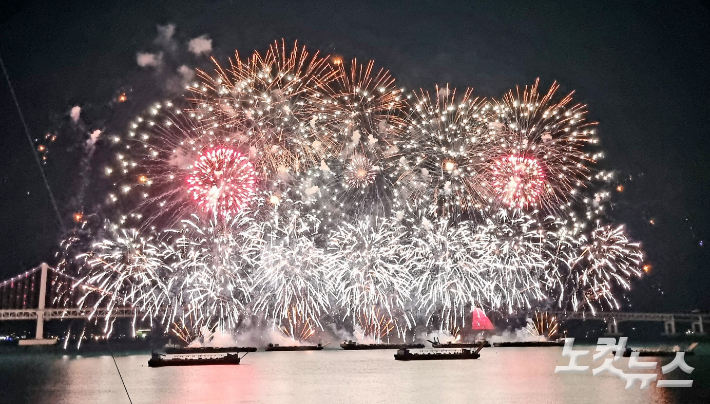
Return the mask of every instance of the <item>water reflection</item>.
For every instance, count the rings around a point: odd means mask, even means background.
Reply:
[[[561,348],[492,348],[483,350],[481,359],[473,361],[453,361],[397,362],[393,358],[394,351],[354,351],[326,350],[318,352],[265,352],[249,353],[239,366],[210,366],[147,368],[148,355],[125,355],[116,358],[134,403],[235,403],[246,402],[269,403],[307,402],[312,403],[403,403],[426,402],[461,403],[475,402],[526,403],[535,402],[580,404],[585,403],[668,403],[683,402],[704,396],[702,390],[680,393],[658,388],[625,390],[623,381],[608,374],[592,377],[591,371],[586,374],[554,374],[554,366],[567,364],[567,359],[561,356]],[[110,356],[68,357],[45,355],[3,355],[0,365],[0,378],[3,384],[11,383],[15,388],[2,387],[1,403],[100,403],[115,404],[128,402]],[[616,367],[627,369],[628,358]],[[591,356],[579,362],[591,365]]]

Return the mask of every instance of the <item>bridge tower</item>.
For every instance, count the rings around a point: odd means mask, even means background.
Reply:
[[[604,335],[611,336],[620,336],[623,335],[619,332],[618,323],[615,319],[607,319],[607,333]]]
[[[664,335],[669,336],[673,336],[677,335],[676,330],[674,317],[671,314],[664,322],[664,328],[665,332]]]
[[[699,315],[697,321],[691,323],[691,332],[697,335],[705,335],[705,334],[703,326],[703,317]]]
[[[46,301],[48,266],[46,263],[42,263],[41,265],[40,286],[38,304],[38,309],[36,313],[37,317],[35,339],[25,339],[18,341],[19,345],[52,345],[57,343],[57,338],[45,339],[44,336],[44,314]]]

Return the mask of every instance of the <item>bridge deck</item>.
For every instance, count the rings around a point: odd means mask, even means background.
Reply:
[[[700,319],[704,322],[710,322],[710,314],[678,313],[647,313],[625,312],[598,312],[594,314],[588,313],[561,311],[547,311],[548,314],[556,316],[560,319],[600,320],[605,321],[611,320],[614,321],[652,321],[656,322],[663,321],[696,321]]]
[[[106,309],[70,308],[64,309],[18,309],[0,310],[0,321],[21,320],[36,320],[40,312],[44,313],[43,320],[90,318],[106,318],[110,313],[110,317],[121,318],[134,317],[137,311],[133,308],[118,308],[114,309],[110,312]]]

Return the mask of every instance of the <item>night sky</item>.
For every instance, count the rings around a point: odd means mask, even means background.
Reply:
[[[710,10],[699,1],[602,3],[598,2],[487,2],[375,2],[243,1],[209,2],[169,0],[132,2],[74,1],[12,2],[0,10],[0,50],[33,138],[57,133],[57,141],[49,147],[45,169],[65,222],[71,226],[71,214],[82,207],[89,212],[103,196],[95,175],[82,166],[83,146],[91,130],[100,129],[106,134],[122,132],[130,118],[150,104],[173,95],[177,66],[210,67],[208,60],[185,51],[188,40],[206,34],[213,40],[213,55],[224,64],[236,48],[242,55],[267,48],[274,39],[298,40],[309,48],[348,58],[371,59],[391,71],[401,85],[411,89],[449,83],[457,88],[474,87],[476,95],[498,97],[513,86],[530,84],[539,76],[545,88],[557,79],[565,92],[576,90],[575,100],[589,104],[589,119],[600,122],[598,130],[606,156],[601,167],[615,170],[625,192],[615,194],[612,216],[618,223],[626,223],[630,237],[642,243],[652,269],[649,275],[635,282],[624,309],[650,311],[710,309],[710,209]],[[5,279],[45,260],[51,263],[62,233],[4,79],[0,85],[0,279]],[[136,64],[136,52],[164,51],[163,69],[143,69]],[[170,44],[156,42],[156,25],[175,24],[176,31]],[[90,163],[95,168],[109,155],[107,144],[100,140]],[[70,123],[69,110],[76,105],[82,106],[82,119],[77,126]],[[76,195],[85,177],[89,185],[83,198]],[[115,103],[117,95],[125,91],[130,99],[124,104]]]

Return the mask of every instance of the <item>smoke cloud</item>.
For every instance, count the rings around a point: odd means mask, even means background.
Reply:
[[[210,53],[212,50],[212,39],[209,38],[208,35],[203,35],[189,41],[188,46],[189,51],[197,56]]]
[[[91,133],[89,138],[86,142],[87,147],[93,147],[96,142],[101,134],[101,130],[96,129]]]
[[[176,25],[169,23],[165,25],[157,25],[158,36],[155,40],[155,43],[161,45],[170,45],[172,41],[172,38],[176,30]]]
[[[137,63],[140,67],[159,67],[162,63],[162,52],[158,53],[138,52],[136,57]]]
[[[75,106],[71,108],[70,113],[70,117],[74,124],[75,122],[75,125],[78,121],[80,117],[81,109],[81,107],[77,106]]]

